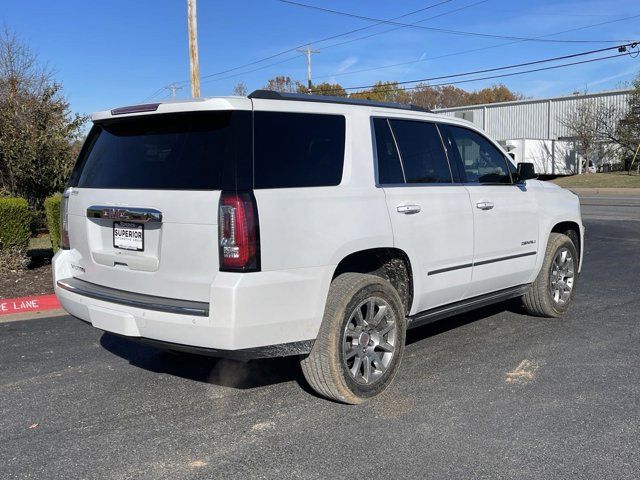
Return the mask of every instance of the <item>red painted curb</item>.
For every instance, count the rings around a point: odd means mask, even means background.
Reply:
[[[24,297],[9,299],[0,299],[0,316],[4,315],[27,312],[45,311],[48,310],[60,309],[61,307],[55,294],[50,295]]]

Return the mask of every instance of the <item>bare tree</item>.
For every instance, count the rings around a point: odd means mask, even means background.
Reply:
[[[300,82],[292,80],[289,76],[276,76],[268,81],[264,88],[267,90],[270,90],[282,93],[294,93],[298,90],[298,86],[301,85]]]
[[[241,96],[246,96],[248,92],[247,89],[246,84],[243,82],[239,82],[239,83],[235,85],[233,92],[234,95]]]
[[[575,108],[570,111],[560,119],[560,123],[566,128],[570,136],[576,143],[578,153],[577,164],[577,173],[581,173],[581,162],[580,155],[586,162],[587,167],[584,173],[589,173],[588,167],[590,154],[594,152],[597,145],[602,139],[602,119],[600,118],[602,113],[598,111],[598,106],[593,99],[582,101],[577,103]]]

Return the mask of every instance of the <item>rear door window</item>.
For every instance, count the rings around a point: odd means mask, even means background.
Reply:
[[[373,120],[375,135],[377,161],[378,183],[380,185],[401,184],[405,183],[405,179],[396,145],[387,119],[383,118],[374,118]]]
[[[398,146],[406,183],[452,183],[453,181],[447,158],[439,133],[434,123],[408,120],[390,119],[389,121]]]
[[[91,131],[71,177],[70,185],[86,188],[211,190],[225,188],[250,187],[252,182],[251,121],[251,111],[224,111],[220,112],[196,112],[142,116],[110,120],[96,124]]]
[[[478,133],[466,128],[447,124],[446,128],[450,138],[456,148],[452,149],[454,154],[458,154],[466,176],[466,181],[470,183],[491,184],[508,184],[512,182],[507,159],[490,141]]]
[[[334,186],[340,184],[343,171],[345,144],[345,116],[336,115],[256,111],[254,115],[254,168],[255,188],[278,188],[301,187]]]

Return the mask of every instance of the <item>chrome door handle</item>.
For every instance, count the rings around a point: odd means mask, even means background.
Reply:
[[[422,210],[421,209],[420,205],[401,205],[396,208],[397,212],[407,214],[414,214],[418,213]]]
[[[483,210],[489,210],[494,208],[494,206],[493,202],[479,202],[475,204],[477,208]]]

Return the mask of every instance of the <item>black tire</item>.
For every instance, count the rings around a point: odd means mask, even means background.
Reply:
[[[575,283],[578,277],[578,272],[579,258],[576,246],[572,240],[567,235],[556,233],[551,233],[548,242],[542,267],[536,279],[532,284],[529,290],[522,298],[523,303],[526,310],[529,314],[542,317],[558,317],[565,313],[572,302],[575,290]],[[572,268],[573,282],[567,298],[562,301],[557,301],[554,297],[552,289],[556,280],[554,274],[553,264],[555,256],[565,249],[568,251],[572,259]]]
[[[330,399],[349,404],[359,404],[379,394],[388,387],[397,372],[404,350],[406,331],[406,323],[403,305],[398,293],[388,281],[370,274],[344,273],[333,280],[330,287],[322,323],[311,353],[301,360],[302,370],[309,385],[319,394]],[[393,329],[384,335],[378,335],[392,325]],[[387,350],[393,342],[393,351],[389,357]],[[384,306],[377,324],[373,324]],[[371,309],[371,323],[366,323]],[[380,359],[371,361],[365,355]],[[358,319],[362,320],[362,327],[357,326]],[[366,363],[369,363],[369,374],[366,373]],[[357,343],[354,337],[360,332]],[[369,382],[365,381],[365,375],[369,378]],[[383,360],[388,362],[384,367]]]

